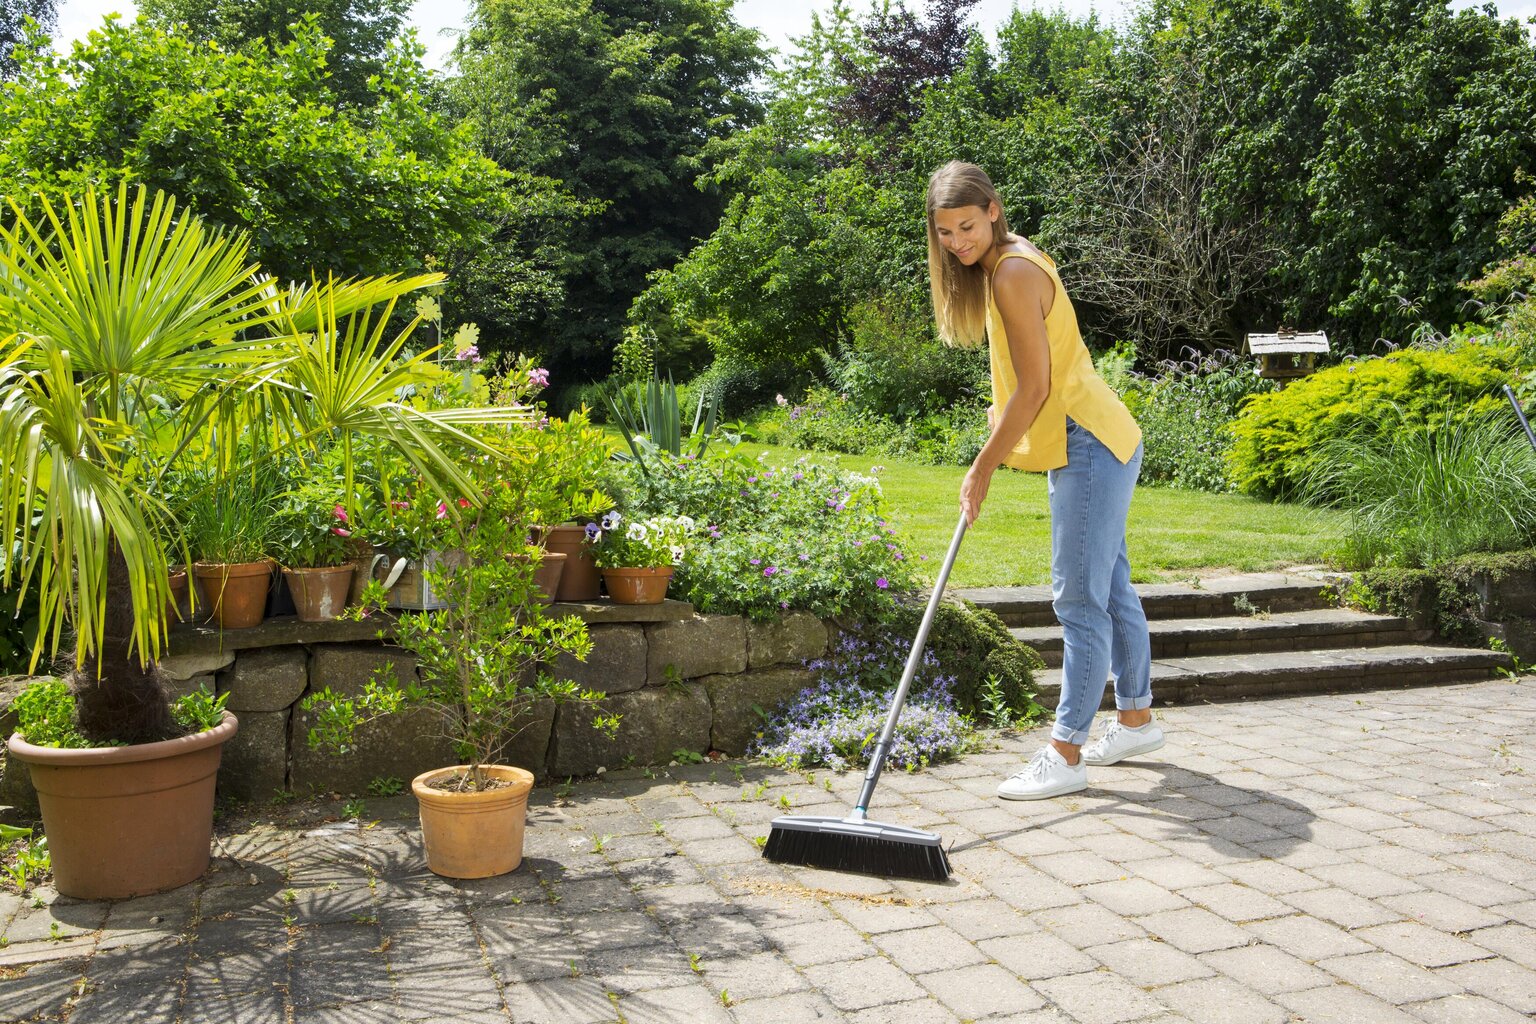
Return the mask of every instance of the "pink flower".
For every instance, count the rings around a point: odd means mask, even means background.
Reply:
[[[348,521],[348,516],[344,508],[341,504],[337,504],[334,509],[335,518],[344,523]]]
[[[445,519],[448,515],[448,508],[445,502],[441,500],[438,502],[436,518],[439,519]]]
[[[409,502],[403,501],[392,501],[389,503],[392,510],[404,510],[409,508]]]
[[[339,526],[332,529],[333,534],[342,537],[350,537],[352,532]]]
[[[547,369],[543,368],[537,368],[529,371],[529,382],[534,386],[541,388],[547,387],[549,382],[549,373]]]

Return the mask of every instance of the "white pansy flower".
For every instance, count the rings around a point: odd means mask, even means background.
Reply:
[[[681,563],[685,554],[684,548],[680,545],[673,545],[671,548],[672,559],[674,563]]]
[[[611,531],[617,527],[622,519],[621,515],[616,511],[610,511],[603,516],[601,522],[601,526],[604,531]]]
[[[646,525],[642,523],[632,523],[628,528],[626,535],[627,539],[635,541],[644,541],[648,535],[648,531]]]

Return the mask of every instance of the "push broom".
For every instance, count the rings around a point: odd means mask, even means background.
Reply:
[[[883,876],[943,881],[949,877],[949,863],[939,835],[902,826],[869,820],[866,814],[894,737],[897,723],[923,655],[924,646],[967,526],[961,515],[925,611],[886,720],[871,757],[855,808],[845,817],[783,816],[773,819],[763,855],[770,861]]]

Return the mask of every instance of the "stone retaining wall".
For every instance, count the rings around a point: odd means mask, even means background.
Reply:
[[[831,626],[809,613],[791,612],[777,620],[757,624],[741,617],[697,615],[688,603],[670,601],[658,606],[620,606],[603,603],[555,605],[552,614],[576,614],[586,620],[594,648],[585,663],[563,656],[552,671],[608,695],[603,712],[623,715],[617,736],[611,739],[591,727],[591,714],[576,707],[538,706],[506,750],[505,761],[531,770],[542,779],[591,774],[602,768],[667,763],[677,751],[742,753],[762,721],[756,711],[786,700],[812,680],[802,663],[826,652]],[[441,724],[422,710],[381,719],[359,730],[357,748],[342,758],[310,750],[307,737],[314,715],[297,707],[305,695],[325,689],[356,695],[376,670],[392,665],[401,677],[415,672],[414,657],[378,637],[381,621],[306,623],[284,617],[244,631],[176,628],[161,669],[176,692],[207,685],[230,696],[227,706],[241,722],[237,736],[225,747],[219,778],[220,793],[243,800],[267,801],[282,792],[364,794],[375,777],[408,780],[423,771],[458,762]],[[0,781],[0,801],[24,808],[35,801],[24,773],[7,769]]]

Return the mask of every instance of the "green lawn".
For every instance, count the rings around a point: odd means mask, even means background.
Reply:
[[[1253,571],[1320,562],[1339,545],[1343,529],[1342,515],[1295,505],[1266,503],[1245,497],[1154,487],[1139,487],[1130,512],[1129,544],[1134,580],[1141,582],[1182,580],[1218,569]],[[1045,476],[1004,470],[996,476],[979,521],[963,546],[950,582],[962,586],[1046,583],[1049,579],[1049,520]],[[911,554],[927,554],[930,564],[943,555],[958,516],[958,492],[964,468],[919,465],[892,459],[815,453],[813,457],[867,474],[877,464],[894,523],[908,542]],[[799,450],[746,443],[741,448],[754,455],[766,452],[771,463],[788,463],[808,454]]]

